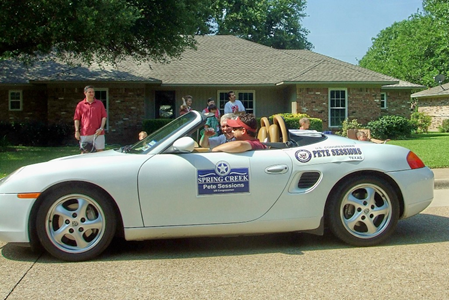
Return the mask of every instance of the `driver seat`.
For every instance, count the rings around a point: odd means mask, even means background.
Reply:
[[[279,114],[278,114],[273,117],[273,123],[269,128],[269,132],[270,142],[275,143],[273,142],[278,142],[287,143],[288,139],[288,134],[286,126],[284,121],[281,115]]]
[[[260,121],[260,127],[258,132],[258,136],[259,141],[264,142],[268,142],[270,141],[269,134],[269,129],[270,125],[269,121],[267,117],[262,117]]]

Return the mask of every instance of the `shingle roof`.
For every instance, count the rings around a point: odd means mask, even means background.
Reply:
[[[41,62],[29,69],[12,62],[1,62],[0,83],[23,83],[37,81],[41,82],[82,81],[90,80],[103,81],[160,82],[164,85],[273,85],[285,83],[327,83],[378,84],[398,88],[419,88],[423,86],[406,82],[316,53],[306,50],[283,50],[275,49],[229,35],[223,36],[197,36],[197,50],[188,49],[183,53],[181,58],[172,60],[169,64],[155,63],[137,63],[131,58],[125,60],[114,66],[107,65],[101,66],[96,65],[72,67],[56,61]]]
[[[448,83],[435,87],[422,91],[412,94],[411,97],[414,98],[434,97],[440,97],[449,96],[449,83]]]
[[[94,64],[88,67],[84,66],[72,66],[62,63],[57,60],[50,60],[46,59],[35,63],[31,66],[27,67],[15,61],[4,61],[0,62],[0,83],[7,84],[25,84],[31,82],[64,82],[87,81],[113,81],[136,82],[142,81],[147,82],[159,82],[157,79],[141,76],[135,64],[130,65],[126,64],[117,68],[107,65],[101,66]]]

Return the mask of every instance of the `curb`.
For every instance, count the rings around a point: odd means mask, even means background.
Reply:
[[[449,180],[443,179],[434,179],[434,189],[449,189]]]

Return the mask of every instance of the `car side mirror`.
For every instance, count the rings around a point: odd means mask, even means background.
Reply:
[[[187,153],[185,152],[189,153],[193,151],[195,147],[195,141],[190,137],[182,137],[174,142],[172,147],[174,151],[178,152]]]

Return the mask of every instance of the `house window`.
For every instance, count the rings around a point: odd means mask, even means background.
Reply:
[[[95,88],[95,99],[100,100],[103,104],[106,110],[106,112],[108,116],[105,129],[108,129],[109,120],[109,116],[108,97],[108,89],[106,88]]]
[[[347,89],[329,89],[329,127],[336,127],[341,126],[343,122],[347,117]]]
[[[382,93],[380,94],[381,98],[380,96],[381,100],[381,109],[386,109],[387,107],[387,97],[386,93]]]
[[[253,90],[234,90],[237,99],[241,101],[245,108],[245,111],[248,113],[254,114],[255,102],[255,91]],[[230,91],[218,91],[218,103],[221,115],[222,114],[224,113],[224,108],[225,104],[229,101],[228,96],[228,92]]]
[[[12,90],[10,91],[9,92],[9,110],[12,111],[22,111],[23,107],[22,106],[22,91],[20,90]]]

